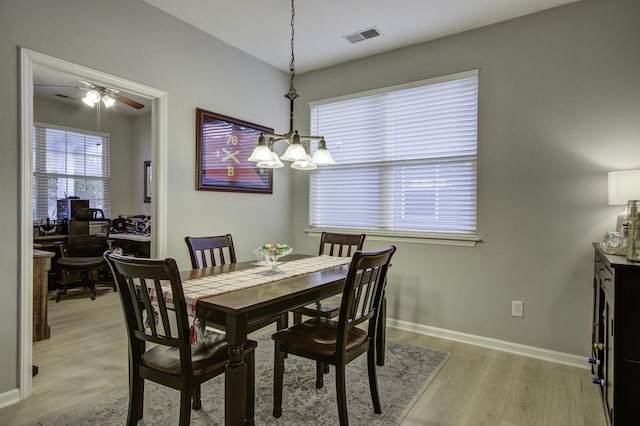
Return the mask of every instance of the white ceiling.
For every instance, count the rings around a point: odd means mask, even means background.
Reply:
[[[34,67],[33,73],[34,87],[34,96],[70,104],[81,105],[87,108],[91,108],[82,103],[81,99],[85,96],[87,91],[87,83],[96,85],[102,83],[94,81],[89,82],[64,73],[40,67]],[[117,101],[109,110],[114,113],[131,116],[137,116],[151,113],[151,102],[149,99],[134,95],[120,90],[119,94],[145,105],[142,109],[137,109]]]
[[[438,38],[573,2],[577,0],[309,0],[298,0],[295,4],[295,63],[297,74]],[[291,27],[291,0],[142,0],[147,3],[285,72],[289,72]],[[49,70],[37,69],[34,73],[35,95],[64,102],[77,103],[84,96],[83,83],[76,78]],[[150,101],[121,91],[121,94],[146,105],[141,111],[117,102],[113,108],[115,112],[130,115],[150,113]],[[382,35],[353,44],[343,37],[373,27]]]
[[[572,0],[298,0],[295,4],[295,54],[296,72],[300,73],[321,68],[480,27],[576,1]],[[289,72],[291,4],[290,0],[142,0],[173,16],[285,72]],[[372,27],[377,28],[381,36],[352,44],[342,37]]]

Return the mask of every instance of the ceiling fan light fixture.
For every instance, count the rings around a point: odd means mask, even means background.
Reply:
[[[86,95],[82,100],[83,102],[89,106],[93,107],[94,105],[100,101],[100,95],[98,92],[94,90],[89,90]]]
[[[113,99],[110,95],[106,95],[102,96],[102,101],[105,106],[106,107],[108,108],[114,105],[116,101],[115,101],[114,97]]]

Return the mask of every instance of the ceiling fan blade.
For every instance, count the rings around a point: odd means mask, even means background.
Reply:
[[[137,109],[141,109],[145,106],[144,105],[140,103],[129,98],[125,97],[121,95],[116,94],[112,96],[116,99],[116,101],[123,103]]]
[[[34,84],[35,87],[55,87],[68,88],[72,88],[76,86],[62,85],[44,84]]]

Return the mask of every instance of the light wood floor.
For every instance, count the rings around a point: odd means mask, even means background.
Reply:
[[[589,370],[575,368],[404,331],[388,329],[388,338],[451,352],[450,358],[405,418],[401,425],[457,425],[526,426],[531,425],[558,426],[605,426],[602,406],[596,386],[592,384]],[[80,404],[91,402],[127,383],[127,348],[126,333],[117,294],[105,289],[94,302],[90,301],[87,293],[66,296],[61,302],[48,304],[52,339],[34,343],[33,352],[34,364],[38,365],[39,373],[33,380],[33,396],[19,403],[0,409],[0,425],[36,425],[46,417]]]

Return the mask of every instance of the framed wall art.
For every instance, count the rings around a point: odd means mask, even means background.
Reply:
[[[144,197],[143,201],[146,203],[151,203],[152,179],[152,174],[151,161],[144,161]]]
[[[241,192],[254,193],[272,193],[273,170],[269,169],[258,168],[255,163],[246,161],[258,141],[260,133],[274,133],[272,129],[197,108],[196,113],[196,190]]]

